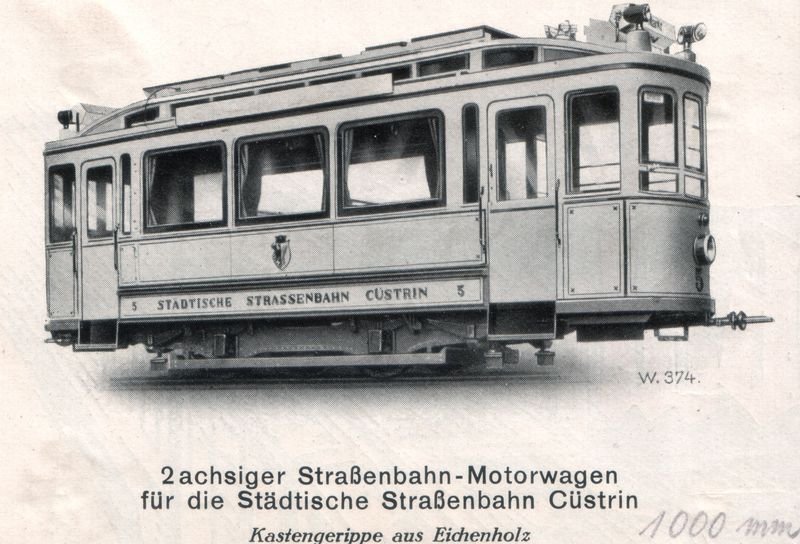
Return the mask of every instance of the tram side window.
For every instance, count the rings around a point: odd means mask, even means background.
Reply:
[[[113,228],[112,210],[113,206],[112,193],[113,168],[109,165],[88,169],[86,174],[87,186],[87,236],[91,239],[103,238],[111,236]]]
[[[388,209],[435,206],[444,202],[442,120],[438,114],[374,122],[343,128],[340,132],[340,156],[342,168],[342,189],[340,197],[343,210],[383,211]]]
[[[462,110],[463,147],[463,203],[476,203],[479,199],[479,166],[480,162],[479,149],[479,110],[477,105],[473,104],[469,104]]]
[[[185,228],[220,225],[225,222],[225,197],[223,169],[224,162],[223,149],[219,144],[202,147],[155,153],[149,155],[146,160],[147,196],[146,227]]]
[[[70,240],[75,228],[75,169],[73,165],[64,165],[51,168],[49,172],[49,226],[51,242],[61,242]]]
[[[121,208],[122,214],[122,234],[131,234],[132,212],[131,172],[131,164],[130,155],[124,153],[121,158],[122,192],[122,204]]]
[[[619,190],[621,185],[620,150],[619,96],[617,91],[603,91],[572,96],[569,101],[571,160],[571,177],[570,192],[589,192]]]
[[[498,201],[541,198],[547,195],[547,151],[545,110],[542,106],[523,109],[506,111],[499,113],[497,120],[498,172]]]
[[[327,172],[325,157],[325,139],[321,132],[265,138],[242,144],[239,149],[239,204],[238,215],[240,219],[282,217],[321,213],[327,210],[326,196]]]

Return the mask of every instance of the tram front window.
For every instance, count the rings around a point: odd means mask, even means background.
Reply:
[[[375,123],[347,128],[340,132],[340,150],[342,161],[342,201],[344,209],[384,209],[388,206],[399,207],[436,205],[443,200],[442,150],[441,121],[437,115]]]
[[[674,193],[678,192],[678,176],[674,169],[677,165],[677,127],[674,100],[671,94],[654,90],[645,90],[640,93],[640,159],[642,166],[640,173],[640,186],[642,191]],[[653,168],[657,165],[672,167],[672,171],[659,171]]]
[[[699,97],[688,95],[684,97],[685,165],[687,172],[685,178],[685,193],[690,196],[704,199],[707,195],[707,181],[705,173],[705,134],[703,105]]]
[[[617,91],[610,90],[572,96],[569,102],[571,169],[570,193],[580,193],[619,190],[621,185],[620,158],[619,96]]]
[[[217,145],[157,153],[148,156],[146,161],[147,169],[146,173],[147,187],[146,222],[147,227],[185,228],[189,227],[210,226],[223,223],[225,219],[224,205],[223,148]]]

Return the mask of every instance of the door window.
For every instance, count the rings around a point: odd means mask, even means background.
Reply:
[[[541,198],[547,195],[547,144],[545,115],[546,109],[540,106],[516,110],[504,111],[497,116],[498,200],[503,201]]]
[[[113,190],[113,168],[109,165],[90,168],[86,171],[87,203],[87,238],[92,239],[105,238],[111,236],[113,229],[113,219],[112,214],[113,202],[112,198]]]

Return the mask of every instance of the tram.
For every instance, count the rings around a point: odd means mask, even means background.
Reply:
[[[636,340],[652,329],[660,339],[686,340],[691,326],[725,325],[737,328],[771,319],[738,313],[716,318],[709,273],[717,248],[710,230],[706,121],[710,73],[696,62],[692,44],[705,36],[704,24],[675,27],[651,14],[647,5],[615,5],[608,20],[592,20],[581,43],[572,24],[546,28],[546,38],[521,38],[486,25],[371,47],[354,56],[335,55],[144,88],[145,100],[117,109],[82,104],[58,113],[62,137],[45,145],[47,302],[49,341],[81,351],[115,350],[142,343],[154,355],[153,367],[170,369],[331,366],[398,368],[408,365],[509,364],[518,360],[514,344],[532,343],[540,364],[553,363],[552,342],[574,332],[578,341]]]

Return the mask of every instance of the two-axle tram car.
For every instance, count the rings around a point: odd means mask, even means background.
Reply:
[[[118,109],[84,105],[60,112],[61,138],[45,146],[48,329],[54,342],[81,350],[112,350],[142,343],[168,368],[439,364],[473,360],[512,362],[510,344],[533,343],[542,364],[551,361],[550,343],[574,331],[581,342],[640,338],[646,330],[714,324],[743,327],[754,319],[741,314],[715,319],[709,272],[716,248],[710,232],[706,127],[709,73],[695,62],[690,44],[704,35],[702,24],[679,29],[683,50],[670,55],[676,28],[650,15],[647,6],[616,6],[609,21],[591,21],[585,43],[576,41],[572,24],[548,29],[548,39],[525,39],[485,26],[366,48],[360,55],[327,57],[145,88],[146,100]]]

